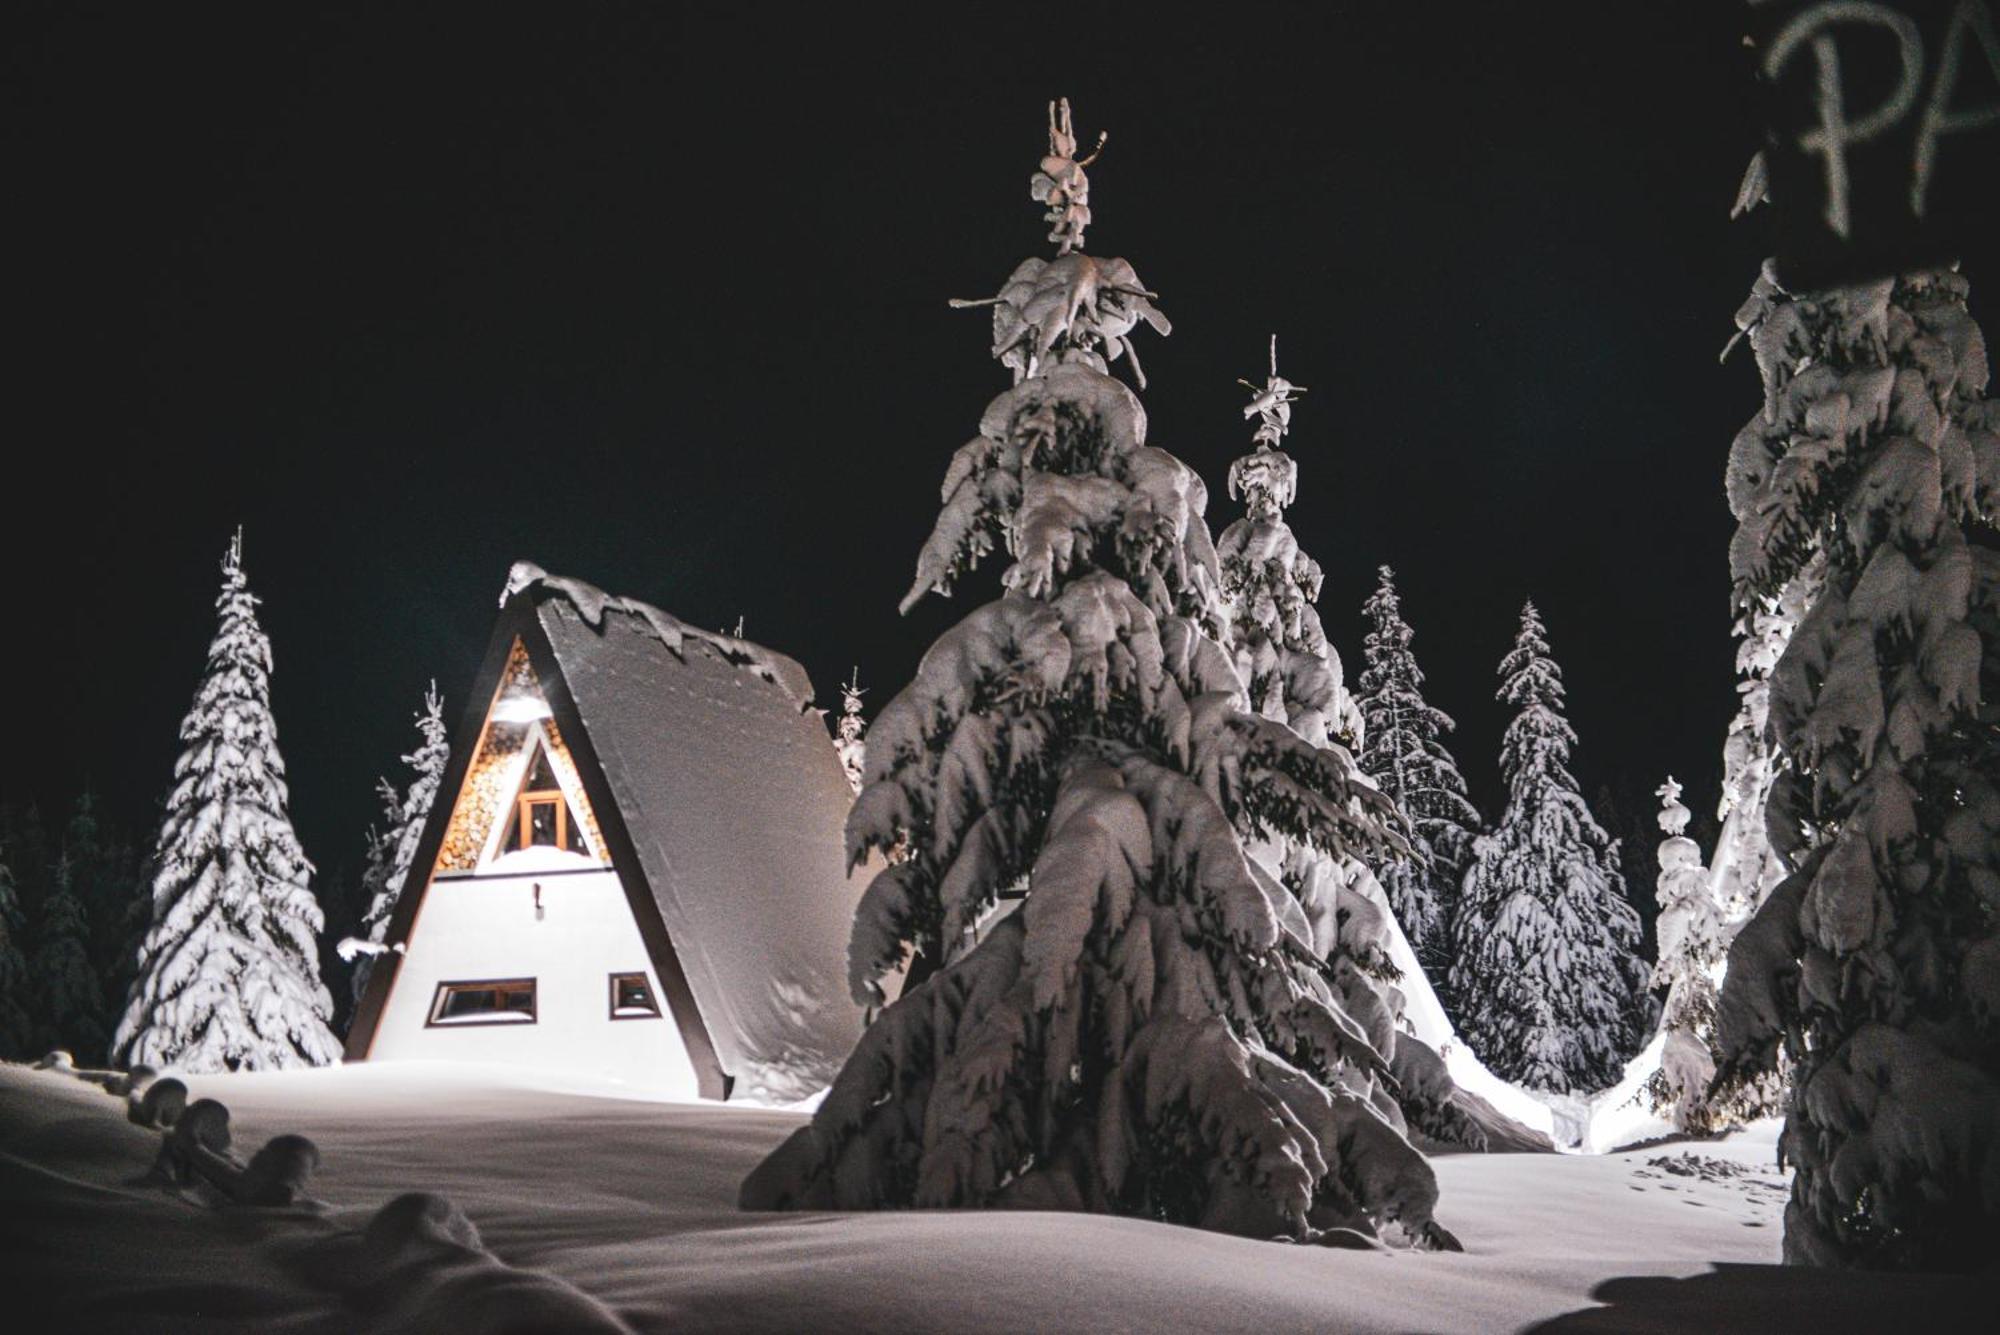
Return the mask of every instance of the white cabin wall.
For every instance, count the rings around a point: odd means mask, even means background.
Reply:
[[[369,1060],[426,1059],[516,1063],[599,1074],[669,1097],[693,1099],[697,1093],[697,1076],[615,870],[557,874],[491,874],[433,879],[426,892],[369,1054]],[[538,1015],[535,1022],[426,1027],[439,982],[535,977]],[[609,1019],[609,975],[640,970],[646,971],[662,1010],[660,1018]],[[534,908],[534,885],[541,884],[542,914]]]

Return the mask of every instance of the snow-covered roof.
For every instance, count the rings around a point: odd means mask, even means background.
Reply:
[[[660,633],[657,610],[627,602],[593,622],[569,591],[544,582],[535,609],[725,1071],[753,1096],[779,1102],[799,1099],[828,1084],[860,1034],[861,1016],[846,989],[846,946],[860,885],[845,876],[843,825],[852,796],[799,664],[736,638],[688,632],[674,640]]]
[[[800,664],[743,639],[700,630],[656,608],[520,563],[509,580],[488,672],[518,637],[525,644],[575,758],[650,949],[671,951],[679,969],[657,959],[670,1000],[679,989],[673,973],[682,973],[722,1073],[734,1079],[734,1094],[772,1102],[800,1100],[828,1084],[859,1037],[863,1020],[846,987],[846,942],[863,880],[846,877],[842,829],[852,795]],[[414,912],[391,925],[390,940],[406,939]],[[375,1023],[365,1004],[355,1028]],[[463,769],[445,779],[450,792]]]

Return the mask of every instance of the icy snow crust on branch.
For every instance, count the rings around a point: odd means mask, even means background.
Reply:
[[[1145,444],[1145,417],[1133,392],[1105,374],[1092,328],[1059,303],[1020,340],[995,339],[1019,383],[995,399],[946,474],[943,509],[920,558],[914,597],[947,587],[998,546],[1012,555],[1001,598],[972,612],[928,651],[913,682],[883,709],[868,733],[866,782],[847,825],[851,861],[908,845],[870,884],[856,913],[849,965],[856,999],[881,1003],[879,980],[915,950],[912,984],[869,1027],[813,1119],[752,1173],[741,1196],[747,1208],[1007,1206],[1123,1212],[1247,1235],[1361,1244],[1380,1234],[1437,1242],[1435,1177],[1386,1111],[1355,1090],[1387,1076],[1383,1057],[1322,976],[1313,921],[1287,888],[1246,855],[1237,826],[1304,841],[1333,856],[1397,846],[1392,813],[1340,749],[1313,747],[1282,723],[1251,714],[1224,645],[1203,484],[1179,459]],[[1026,900],[967,950],[965,939],[1003,890],[1020,885]],[[1014,346],[1041,348],[1040,356],[1009,362]]]
[[[1360,765],[1406,817],[1417,857],[1387,865],[1380,875],[1391,906],[1417,957],[1438,979],[1446,976],[1450,960],[1449,923],[1482,820],[1468,798],[1465,780],[1443,739],[1457,726],[1447,714],[1427,703],[1422,692],[1423,676],[1412,649],[1413,631],[1402,615],[1392,570],[1380,566],[1378,587],[1363,606],[1371,627],[1364,641],[1365,666],[1358,683],[1358,704],[1366,729]]]
[[[240,532],[223,562],[223,586],[216,602],[221,624],[208,652],[207,671],[179,733],[184,744],[154,857],[153,922],[141,947],[138,975],[115,1039],[115,1059],[121,1064],[203,1071],[270,1069],[338,1061],[341,1048],[327,1026],[333,1002],[318,976],[317,937],[325,923],[308,884],[311,871],[287,815],[288,795],[269,702],[270,645],[259,625],[242,567]]]
[[[1452,985],[1464,1035],[1489,1067],[1503,1078],[1550,1093],[1588,1093],[1616,1083],[1625,1058],[1639,1047],[1648,1021],[1638,915],[1622,893],[1613,842],[1592,817],[1567,766],[1575,735],[1563,714],[1564,687],[1533,603],[1524,607],[1515,646],[1501,662],[1499,699],[1517,711],[1503,737],[1501,768],[1509,790],[1506,805],[1495,831],[1478,839],[1454,923]]]
[[[1766,607],[1820,563],[1824,576],[1770,678],[1769,728],[1787,760],[1770,787],[1767,830],[1772,848],[1791,869],[1732,944],[1718,1015],[1722,1082],[1767,1073],[1788,1054],[1794,1082],[1780,1152],[1797,1168],[1784,1236],[1787,1259],[1811,1264],[1992,1271],[2000,1216],[2000,942],[2000,754],[1994,702],[2000,701],[2000,551],[1992,531],[2000,487],[2000,445],[1983,336],[1966,309],[1967,282],[1954,271],[1920,272],[1857,287],[1797,295],[1781,288],[1768,264],[1735,320],[1756,357],[1765,402],[1732,447],[1727,492],[1738,526],[1730,557],[1738,609]]]

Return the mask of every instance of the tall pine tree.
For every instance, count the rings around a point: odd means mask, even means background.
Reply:
[[[1567,765],[1576,737],[1564,715],[1565,691],[1539,615],[1531,602],[1523,608],[1517,640],[1500,665],[1499,699],[1516,711],[1503,737],[1501,768],[1508,796],[1494,832],[1477,840],[1453,926],[1452,991],[1459,1008],[1461,1033],[1494,1073],[1530,1088],[1555,1093],[1588,1093],[1614,1084],[1624,1059],[1637,1047],[1646,1008],[1638,915],[1625,896],[1614,843],[1593,818]]]
[[[421,742],[417,750],[400,758],[413,774],[400,799],[386,780],[379,783],[386,821],[379,838],[371,832],[369,854],[361,885],[368,904],[360,923],[366,941],[380,944],[385,938],[391,916],[403,890],[449,758],[447,726],[442,713],[443,700],[433,681],[427,689],[423,710],[415,718]],[[354,996],[358,1003],[372,966],[373,954],[363,954],[354,966]]]
[[[116,1060],[191,1071],[251,1070],[326,1064],[339,1059],[339,1044],[327,1026],[333,1001],[319,979],[317,938],[324,921],[308,885],[311,871],[287,814],[288,795],[269,697],[270,653],[242,567],[240,530],[223,560],[218,630],[209,648],[206,672],[179,732],[184,743],[153,861],[153,921],[141,948],[138,973],[115,1041]]]
[[[20,1060],[34,1055],[35,1033],[31,1012],[32,987],[28,964],[21,946],[24,924],[16,891],[14,875],[7,859],[8,849],[0,845],[0,1060]]]
[[[1223,589],[1229,604],[1229,635],[1240,678],[1246,683],[1254,709],[1265,717],[1286,723],[1318,745],[1334,739],[1352,751],[1360,742],[1361,715],[1345,686],[1340,659],[1326,639],[1316,607],[1324,576],[1320,565],[1301,548],[1283,513],[1296,500],[1297,463],[1281,446],[1290,424],[1292,396],[1305,391],[1277,374],[1276,337],[1271,340],[1269,376],[1262,387],[1240,380],[1253,394],[1244,416],[1259,420],[1253,434],[1254,450],[1231,463],[1229,495],[1244,502],[1246,516],[1227,527],[1216,547]]]
[[[1657,823],[1666,837],[1658,844],[1658,956],[1651,979],[1652,987],[1665,993],[1661,1027],[1663,1041],[1659,1066],[1645,1086],[1655,1110],[1685,1132],[1704,1133],[1714,1128],[1716,1116],[1707,1094],[1715,1071],[1711,1054],[1716,998],[1715,976],[1722,964],[1724,925],[1698,845],[1684,833],[1692,813],[1680,800],[1681,787],[1670,775],[1657,794],[1663,799]]]
[[[880,1001],[879,980],[915,949],[912,981],[867,1030],[814,1117],[750,1176],[742,1197],[752,1209],[1002,1205],[1118,1212],[1266,1238],[1313,1240],[1359,1233],[1443,1243],[1430,1217],[1437,1186],[1427,1163],[1350,1078],[1381,1073],[1385,1062],[1324,979],[1311,925],[1294,896],[1244,852],[1238,820],[1340,857],[1393,845],[1392,812],[1339,748],[1315,748],[1282,723],[1253,714],[1220,638],[1222,610],[1200,479],[1177,458],[1148,444],[1140,401],[1107,371],[1139,321],[1167,328],[1129,264],[1082,254],[1089,187],[1064,104],[1050,106],[1050,149],[1034,178],[1059,254],[1019,265],[994,305],[994,354],[1014,375],[946,470],[942,507],[904,606],[955,583],[998,546],[1011,556],[1000,598],[974,610],[927,651],[913,683],[885,706],[870,729],[866,781],[849,820],[850,856],[908,846],[873,878],[858,907],[849,963],[858,1000]],[[970,949],[956,946],[1002,892],[1025,878],[1025,898]]]
[[[858,795],[864,783],[866,722],[863,714],[862,697],[865,693],[859,685],[857,666],[850,681],[842,685],[842,713],[836,726],[835,745],[845,775],[852,790]]]
[[[1795,1171],[1783,1245],[1789,1262],[1879,1268],[1991,1271],[2000,1216],[2000,912],[2000,533],[2000,412],[1984,398],[1989,370],[1983,335],[1967,309],[1968,284],[1954,269],[1917,272],[1852,287],[1793,294],[1768,263],[1735,321],[1757,360],[1765,401],[1731,447],[1727,491],[1738,525],[1730,554],[1736,606],[1745,615],[1785,600],[1805,577],[1816,586],[1769,679],[1769,730],[1784,761],[1770,783],[1766,831],[1788,872],[1732,944],[1717,1018],[1723,1079],[1771,1072],[1787,1054],[1793,1083],[1780,1150]]]
[[[1414,951],[1436,981],[1449,976],[1451,915],[1482,823],[1460,771],[1444,740],[1456,725],[1445,712],[1427,703],[1422,691],[1424,679],[1411,646],[1415,634],[1403,617],[1391,567],[1384,565],[1378,569],[1378,586],[1363,606],[1371,627],[1364,641],[1364,669],[1359,680],[1358,703],[1366,726],[1361,767],[1397,805],[1410,825],[1416,858],[1388,865],[1380,875],[1390,903]]]
[[[66,1049],[82,1064],[93,1065],[105,1060],[108,1039],[100,976],[89,958],[89,926],[83,902],[75,892],[73,864],[65,854],[57,862],[53,887],[44,901],[31,965],[39,1050]]]
[[[1340,661],[1324,635],[1315,605],[1323,580],[1320,566],[1300,548],[1283,512],[1296,499],[1297,462],[1282,446],[1290,428],[1293,395],[1304,392],[1278,373],[1275,336],[1271,342],[1269,375],[1262,385],[1240,381],[1253,395],[1243,415],[1257,420],[1252,451],[1233,462],[1229,475],[1230,495],[1244,502],[1246,514],[1228,527],[1216,545],[1222,590],[1229,601],[1229,629],[1239,673],[1261,715],[1284,723],[1314,747],[1357,745],[1364,731],[1360,714],[1343,684]],[[1305,839],[1265,837],[1254,818],[1238,822],[1252,856],[1298,900],[1313,928],[1313,944],[1347,1013],[1361,1024],[1396,1078],[1353,1081],[1400,1127],[1405,1116],[1441,1140],[1469,1140],[1461,1118],[1448,1108],[1453,1088],[1438,1056],[1402,1029],[1403,999],[1389,941],[1394,918],[1388,897],[1370,867],[1356,856],[1334,857]]]

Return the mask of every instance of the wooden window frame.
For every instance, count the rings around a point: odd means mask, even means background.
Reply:
[[[539,981],[533,977],[508,977],[510,978],[443,980],[438,983],[427,1016],[425,1028],[449,1029],[498,1026],[515,1027],[539,1024]],[[444,1003],[451,992],[462,989],[521,987],[528,988],[530,1004],[524,1018],[452,1019],[440,1018]],[[521,1012],[504,1012],[499,1014],[521,1015]]]
[[[643,1020],[664,1018],[665,1013],[659,991],[648,971],[642,969],[612,972],[609,976],[608,993],[608,1018],[613,1021]],[[650,1012],[619,1014],[618,993],[621,980],[637,979],[643,982],[653,1008]]]
[[[532,842],[532,826],[530,811],[532,807],[553,802],[555,809],[555,842],[552,846],[560,851],[569,851],[569,804],[561,788],[524,790],[517,798],[516,826],[519,832],[519,840],[514,851],[520,851],[539,846]]]

